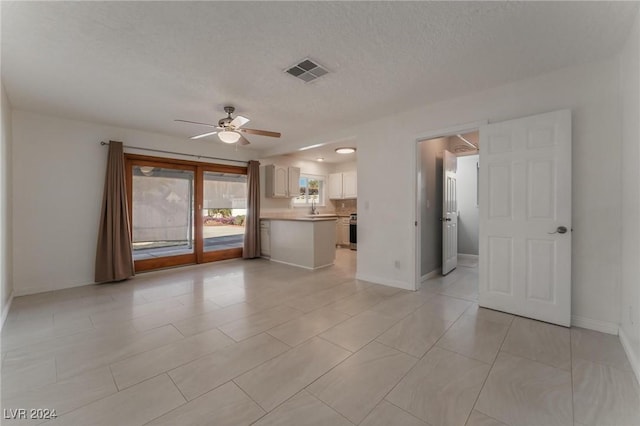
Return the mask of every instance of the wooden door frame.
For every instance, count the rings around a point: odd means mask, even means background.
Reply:
[[[204,192],[204,172],[216,172],[247,175],[247,167],[211,163],[207,163],[185,160],[125,153],[125,181],[127,194],[128,210],[130,221],[130,227],[129,231],[132,238],[133,225],[132,180],[134,165],[139,166],[164,167],[194,172],[194,203],[193,207],[194,235],[194,253],[151,259],[134,260],[135,272],[147,271],[183,265],[197,264],[242,257],[243,248],[220,250],[208,253],[204,251],[203,220],[197,220],[202,211]]]

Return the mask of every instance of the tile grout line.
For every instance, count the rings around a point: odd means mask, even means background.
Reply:
[[[179,407],[180,407],[188,403],[189,401],[185,396],[181,390],[177,385],[171,376],[166,372],[162,374],[164,374],[167,376],[174,386],[179,392],[185,401],[185,403],[180,405]]]
[[[171,377],[167,374],[167,375],[172,382],[172,383],[180,393],[183,398],[185,402],[172,409],[153,418],[143,424],[144,425],[142,426],[147,425],[160,418],[188,404],[190,401],[187,400],[180,390]],[[159,374],[158,376],[154,376],[154,378],[160,376]]]
[[[499,356],[502,351],[504,344],[510,332],[514,321],[512,320],[503,338],[499,349],[483,382],[479,392],[475,399],[474,403],[466,419],[465,424],[468,422],[471,415],[476,408],[477,403],[489,377],[492,371]],[[476,410],[489,417],[491,417],[484,413],[479,410]]]
[[[268,410],[264,407],[243,389],[241,385],[234,380],[241,376],[242,375],[239,375],[229,381],[232,382],[236,386],[253,402],[262,410],[265,412],[265,416],[269,413],[274,410],[285,402],[287,401],[284,401],[280,404],[279,404],[270,411],[271,410]],[[206,393],[204,394],[197,397],[199,397],[205,395]],[[290,396],[292,397],[286,399],[288,400],[294,396]],[[252,370],[254,369],[252,369],[247,371],[247,372]],[[264,417],[263,415],[261,418]]]
[[[385,396],[376,406],[376,407],[381,404],[379,403],[385,402],[397,408],[412,417],[424,423],[428,426],[432,425],[428,422],[414,415],[403,408],[398,406],[391,401],[387,400],[385,394]],[[370,412],[372,412],[376,409],[374,408],[375,409]]]
[[[107,367],[109,371],[113,382],[115,387],[117,393],[118,392],[122,390],[119,388],[115,379],[115,377],[111,368],[111,365],[108,365]]]

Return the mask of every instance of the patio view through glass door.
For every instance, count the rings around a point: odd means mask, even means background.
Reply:
[[[203,258],[207,260],[216,260],[241,256],[244,241],[247,195],[247,175],[207,171],[203,171],[204,188],[202,212],[204,251]]]
[[[166,159],[128,154],[126,158],[127,167],[127,184],[134,260],[136,272],[174,266],[241,257],[244,240],[247,188],[246,168]]]

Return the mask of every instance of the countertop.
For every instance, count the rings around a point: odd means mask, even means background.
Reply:
[[[261,217],[260,220],[285,221],[300,221],[307,222],[330,221],[336,221],[338,216],[324,217],[306,217],[290,218],[268,217]]]

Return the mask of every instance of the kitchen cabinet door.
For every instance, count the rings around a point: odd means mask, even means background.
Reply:
[[[260,235],[261,255],[266,257],[270,257],[270,222],[266,221],[261,221],[260,226]]]
[[[342,183],[343,189],[343,198],[357,198],[357,172],[345,172],[342,179],[343,185]]]
[[[296,167],[287,167],[272,164],[265,166],[265,196],[272,198],[291,198],[297,196],[299,193],[300,168]]]
[[[297,167],[288,167],[288,184],[287,193],[288,197],[292,198],[298,196],[300,192],[300,176],[301,170]]]
[[[342,199],[343,197],[342,191],[343,181],[343,173],[335,173],[329,175],[329,199]]]
[[[288,171],[287,167],[279,166],[273,164],[265,166],[265,196],[273,198],[285,198],[289,195],[287,193],[288,187]]]

